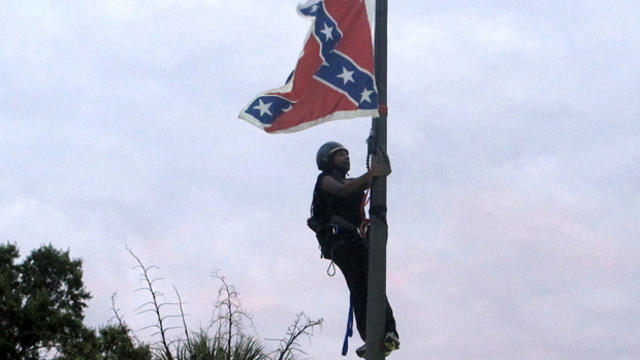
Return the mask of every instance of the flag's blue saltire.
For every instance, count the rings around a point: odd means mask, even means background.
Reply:
[[[373,53],[370,27],[365,3],[360,0],[314,0],[298,7],[298,13],[312,20],[312,25],[296,67],[284,86],[260,94],[241,111],[239,117],[271,133],[295,132],[331,120],[378,115],[378,97],[373,72]]]

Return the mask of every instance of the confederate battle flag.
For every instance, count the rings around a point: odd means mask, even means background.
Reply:
[[[241,111],[239,117],[264,130],[269,133],[283,133],[299,131],[330,120],[360,117],[378,116],[378,98],[373,69],[373,53],[370,27],[365,3],[361,0],[314,0],[298,7],[298,13],[313,20],[301,55],[295,69],[284,86],[260,94]]]

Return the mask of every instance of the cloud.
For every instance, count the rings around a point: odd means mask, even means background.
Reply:
[[[218,269],[237,287],[260,335],[279,338],[299,310],[325,321],[324,329],[306,348],[313,359],[336,355],[346,320],[348,294],[342,277],[328,278],[312,233],[305,226],[315,174],[314,153],[325,140],[338,140],[350,148],[354,177],[364,172],[365,140],[369,133],[370,119],[334,122],[286,136],[265,135],[235,116],[256,93],[281,85],[295,63],[310,23],[295,14],[295,1],[279,7],[269,2],[167,1],[150,4],[120,1],[69,6],[56,3],[5,2],[0,7],[0,87],[0,236],[18,243],[23,254],[48,241],[84,259],[85,283],[94,296],[87,311],[87,322],[97,325],[109,320],[110,294],[118,291],[117,303],[135,330],[148,324],[149,319],[135,314],[141,300],[135,263],[125,250],[127,245],[167,280],[161,284],[170,297],[174,283],[187,303],[190,324],[195,327],[209,320],[218,285],[208,274]],[[394,170],[389,180],[388,291],[403,339],[402,356],[409,358],[563,359],[634,358],[640,351],[631,335],[637,327],[637,274],[638,152],[638,56],[637,5],[627,2],[539,2],[528,4],[411,1],[389,9],[389,150]]]
[[[391,245],[389,275],[391,295],[402,294],[398,303],[399,323],[409,325],[413,330],[405,338],[418,342],[421,336],[424,340],[418,348],[437,358],[465,358],[479,354],[492,358],[511,358],[516,353],[527,358],[579,358],[594,351],[613,352],[626,351],[632,339],[619,330],[622,320],[629,327],[637,326],[632,314],[637,310],[634,304],[637,276],[633,270],[640,250],[636,245],[612,238],[588,226],[560,202],[551,201],[537,202],[524,193],[505,188],[482,191],[467,188],[458,190],[443,209],[445,219],[438,232],[426,231],[408,238],[395,238]],[[613,322],[602,323],[603,319],[618,319]]]

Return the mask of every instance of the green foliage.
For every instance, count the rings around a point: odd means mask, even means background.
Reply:
[[[192,335],[193,339],[187,342],[182,342],[178,344],[176,354],[176,360],[224,360],[226,357],[226,352],[223,347],[223,342],[220,336],[216,336],[210,337],[205,331],[201,330],[201,331]]]
[[[121,326],[108,325],[96,331],[85,328],[79,340],[68,345],[61,349],[62,354],[55,359],[60,360],[83,360],[87,359],[104,360],[152,360],[152,354],[148,345],[136,346],[130,337],[128,328]]]
[[[268,360],[269,358],[259,340],[253,337],[243,335],[236,337],[230,352],[226,347],[226,341],[219,333],[212,336],[208,335],[205,331],[201,331],[192,335],[193,340],[180,343],[177,347],[176,354],[176,360],[227,360],[229,356],[234,360]]]
[[[0,245],[0,297],[1,301],[0,312],[1,323],[0,330],[0,355],[8,358],[23,359],[37,358],[38,351],[62,347],[80,337],[84,328],[82,311],[86,306],[85,302],[91,295],[84,289],[82,278],[82,262],[77,259],[71,259],[68,251],[62,252],[48,245],[35,250],[20,264],[14,263],[20,254],[14,244]]]
[[[17,289],[19,284],[19,273],[17,265],[13,264],[19,255],[16,245],[8,244],[0,246],[0,358],[11,358],[10,355],[17,355],[18,350],[22,350],[24,356],[31,358],[31,351],[28,349],[23,350],[17,346],[17,339],[21,321],[22,297]]]
[[[0,244],[0,359],[40,359],[40,353],[52,351],[60,360],[114,360],[118,359],[151,360],[151,353],[148,346],[135,346],[129,335],[129,331],[124,325],[102,327],[98,333],[83,324],[83,312],[90,295],[85,289],[82,277],[82,260],[70,258],[69,251],[60,251],[50,245],[42,246],[29,254],[22,263],[16,263],[20,253],[14,244]]]
[[[135,360],[151,360],[151,352],[148,346],[136,346],[132,340],[126,327],[122,326],[109,326],[99,329],[101,355],[104,360],[116,360],[120,359]]]
[[[251,337],[243,336],[237,338],[231,352],[231,358],[235,360],[260,360],[269,359],[267,355],[264,354],[264,350],[262,346],[258,340]]]

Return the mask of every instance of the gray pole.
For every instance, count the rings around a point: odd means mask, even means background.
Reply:
[[[388,229],[386,219],[386,177],[379,177],[374,180],[371,188],[369,254],[368,283],[367,316],[366,338],[367,346],[366,360],[383,360],[385,356],[383,345],[385,330],[386,306],[386,249]],[[369,147],[370,152],[380,146],[386,153],[387,145],[387,30],[387,0],[376,0],[374,55],[375,69],[380,108],[380,116],[372,120],[372,132]]]

